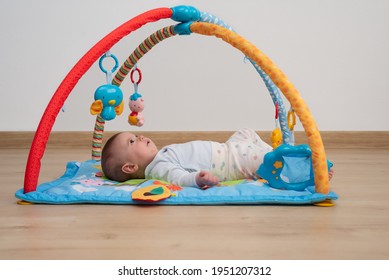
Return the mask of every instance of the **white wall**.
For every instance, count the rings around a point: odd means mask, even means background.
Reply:
[[[389,0],[242,0],[238,1],[220,0],[179,1],[79,0],[56,1],[48,0],[21,0],[9,1],[1,0],[0,17],[0,66],[1,101],[0,106],[0,131],[34,131],[52,95],[71,68],[93,45],[118,26],[141,13],[154,8],[188,4],[218,16],[227,22],[239,33],[270,57],[294,84],[306,101],[321,130],[388,130],[389,80]],[[192,34],[193,35],[172,38],[160,44],[144,57],[139,64],[144,76],[139,88],[146,100],[146,124],[142,129],[147,131],[192,130],[234,130],[244,126],[249,126],[259,130],[270,130],[274,128],[274,109],[270,98],[262,81],[252,66],[243,62],[243,55],[234,48],[218,39]],[[82,78],[68,98],[65,113],[60,113],[54,126],[54,130],[92,131],[95,118],[88,113],[95,89],[105,82],[105,77],[96,64]],[[169,19],[145,26],[122,40],[111,49],[122,63],[138,44],[158,28],[175,23]],[[128,106],[121,118],[107,123],[106,130],[131,130],[127,124]],[[132,93],[132,86],[127,79],[123,87],[126,98]]]

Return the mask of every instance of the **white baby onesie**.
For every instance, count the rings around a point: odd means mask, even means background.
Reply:
[[[238,131],[231,136],[226,143],[221,143],[209,141],[194,141],[181,144],[175,144],[167,146],[160,150],[152,162],[146,167],[145,174],[147,179],[157,179],[167,181],[174,184],[182,186],[197,186],[195,177],[199,171],[209,171],[216,176],[222,181],[250,178],[256,178],[256,171],[263,160],[264,155],[273,149],[261,139],[254,130],[245,128]]]

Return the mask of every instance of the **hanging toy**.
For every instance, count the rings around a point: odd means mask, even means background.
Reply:
[[[279,106],[277,102],[275,105],[275,118],[276,128],[272,131],[271,135],[271,139],[273,150],[282,144],[282,133],[280,128],[279,127],[279,123],[278,119],[279,113]]]
[[[130,96],[129,107],[131,111],[131,112],[128,118],[128,122],[132,125],[141,126],[144,124],[144,117],[142,112],[144,108],[144,101],[141,94],[137,93],[135,93]]]
[[[120,115],[123,111],[124,105],[122,92],[118,86],[106,84],[99,87],[96,89],[94,96],[95,101],[91,105],[90,111],[92,115],[100,114],[103,119],[108,121],[115,119],[116,115]]]
[[[138,69],[136,63],[133,69],[132,69],[130,77],[131,81],[134,85],[134,91],[135,91],[130,97],[129,103],[129,107],[131,111],[130,115],[128,117],[128,121],[130,125],[139,126],[139,127],[143,125],[144,123],[144,117],[142,112],[144,109],[144,100],[141,94],[138,93],[138,86],[142,79],[142,74],[139,68]],[[137,82],[135,82],[133,76],[135,71],[136,72],[137,72],[139,77]]]
[[[120,88],[114,85],[110,84],[112,80],[112,73],[117,69],[118,65],[118,61],[116,57],[108,52],[100,58],[99,63],[100,68],[106,75],[107,80],[107,84],[101,86],[96,89],[94,96],[95,101],[92,104],[90,108],[90,114],[95,115],[99,114],[105,120],[112,120],[123,112],[124,105],[123,98],[123,94]],[[102,65],[102,61],[107,57],[112,57],[115,61],[115,65],[111,71],[107,71]]]
[[[287,115],[288,127],[291,132],[295,131],[294,130],[294,128],[296,124],[296,116],[294,111],[291,107],[290,110],[289,110]]]

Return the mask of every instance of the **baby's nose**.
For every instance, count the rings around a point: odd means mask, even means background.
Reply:
[[[144,136],[142,135],[141,135],[138,137],[140,141],[143,141],[144,140]]]

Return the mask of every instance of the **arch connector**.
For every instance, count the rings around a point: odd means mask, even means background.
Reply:
[[[178,22],[180,22],[199,21],[201,17],[201,15],[200,11],[196,8],[192,6],[181,5],[179,6],[171,7],[172,13],[171,19]]]
[[[190,27],[193,22],[191,20],[190,22],[186,22],[175,25],[173,29],[176,34],[181,35],[190,35],[192,32],[190,28]]]

